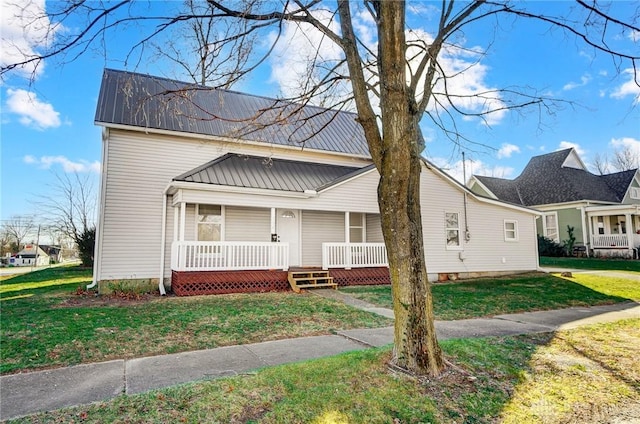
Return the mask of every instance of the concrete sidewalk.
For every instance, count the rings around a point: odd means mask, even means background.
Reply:
[[[122,394],[135,394],[183,383],[242,374],[260,368],[339,354],[345,352],[387,345],[393,342],[393,327],[384,328],[345,330],[332,335],[298,338],[166,355],[81,365],[65,368],[10,375],[0,376],[0,420],[6,420],[44,411],[107,400]],[[629,318],[640,318],[640,305],[632,301],[620,304],[583,308],[573,308],[561,310],[502,315],[488,318],[435,322],[439,340],[452,338],[496,336],[554,331],[599,322],[606,322]],[[368,304],[362,302],[355,307],[368,308]]]

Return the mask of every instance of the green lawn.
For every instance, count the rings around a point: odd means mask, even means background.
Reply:
[[[439,320],[453,320],[526,311],[555,309],[569,307],[616,303],[627,300],[640,300],[640,283],[636,281],[592,277],[587,283],[577,273],[573,279],[560,278],[560,276],[538,273],[507,277],[471,280],[455,283],[433,284],[432,289],[435,317]],[[353,296],[381,307],[393,308],[390,286],[355,286],[340,289]]]
[[[0,332],[1,372],[5,373],[34,368],[60,366],[119,358],[127,358],[287,338],[329,333],[340,329],[377,327],[392,325],[392,320],[309,294],[295,294],[291,292],[187,297],[152,297],[137,301],[74,294],[90,282],[90,272],[75,267],[49,269],[14,277],[0,282],[0,305],[2,309]]]
[[[248,375],[183,385],[134,396],[122,396],[110,401],[26,417],[15,422],[35,423],[54,422],[112,423],[218,422],[223,423],[444,423],[563,424],[589,422],[627,422],[632,406],[640,410],[640,368],[636,365],[640,351],[640,320],[629,320],[559,332],[511,337],[449,340],[441,343],[450,365],[442,377],[428,380],[416,380],[390,370],[386,365],[390,355],[390,348],[362,350],[323,359],[267,368]]]
[[[539,263],[541,267],[554,267],[569,268],[589,270],[616,270],[640,272],[640,260],[609,259],[587,258],[561,257],[539,257]]]

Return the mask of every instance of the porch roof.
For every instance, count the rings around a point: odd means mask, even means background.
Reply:
[[[178,181],[227,186],[297,192],[314,191],[319,191],[372,169],[373,165],[362,168],[323,164],[256,156],[242,155],[229,153],[174,178],[173,181]]]

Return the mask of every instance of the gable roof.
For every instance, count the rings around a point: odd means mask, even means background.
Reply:
[[[370,157],[367,143],[361,126],[356,120],[357,114],[288,102],[231,91],[130,72],[105,69],[98,100],[95,121],[97,125],[136,127],[146,130],[152,129],[214,136],[346,154],[365,157]]]
[[[532,157],[520,175],[512,180],[474,175],[474,177],[499,199],[527,206],[562,203],[586,200],[616,203],[621,203],[636,171],[634,170],[605,175],[595,175],[586,170],[574,149],[570,148],[543,155]]]
[[[288,191],[294,192],[319,191],[374,168],[373,164],[362,168],[323,164],[229,153],[174,178],[173,181],[177,181],[260,189]]]

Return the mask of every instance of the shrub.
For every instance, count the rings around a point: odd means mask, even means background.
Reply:
[[[544,236],[538,235],[538,252],[540,256],[560,257],[565,256],[566,253],[565,246],[562,245]]]
[[[78,237],[76,241],[78,248],[79,254],[83,267],[93,267],[94,254],[95,242],[96,231],[95,227],[91,227],[84,230]]]

